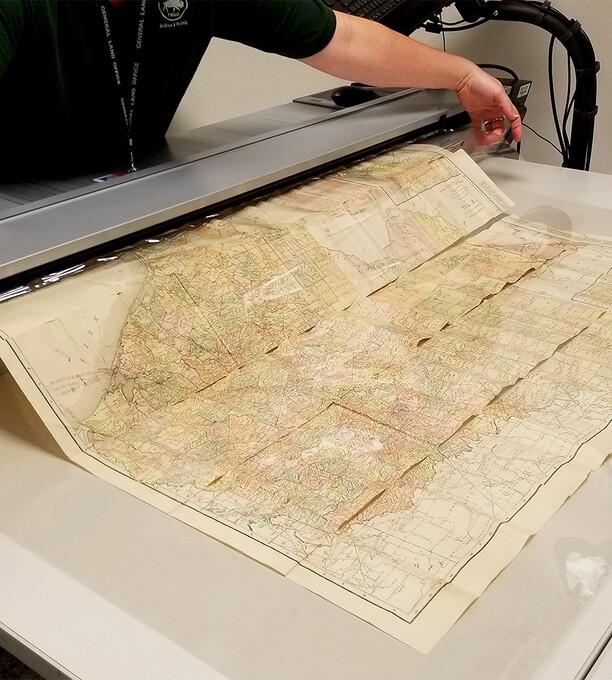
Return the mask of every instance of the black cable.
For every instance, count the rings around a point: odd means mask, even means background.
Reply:
[[[593,143],[593,139],[590,139],[587,146],[587,161],[585,169],[586,171],[590,171],[591,159],[592,155]]]
[[[498,70],[504,72],[508,74],[512,77],[514,81],[513,86],[519,79],[518,74],[512,69],[508,67],[497,64],[491,64],[485,63],[487,64],[478,64],[479,67],[483,69],[493,69]]]
[[[489,18],[485,18],[473,23],[468,23],[463,26],[453,26],[446,28],[446,32],[455,32],[467,30],[477,27],[489,22],[490,20]]]
[[[566,99],[562,127],[565,145],[569,157],[570,144],[569,133],[568,135],[567,127],[570,115],[575,102],[576,94],[576,90],[574,86],[574,89],[573,95],[571,95],[572,77],[571,59],[568,52],[567,59],[567,77],[568,79],[567,84]]]
[[[548,61],[548,68],[549,88],[551,108],[556,132],[560,147],[559,151],[562,155],[564,162],[568,162],[568,149],[566,148],[559,118],[556,102],[556,97],[554,81],[554,45],[556,40],[555,36],[552,36],[549,44]]]
[[[449,27],[465,24],[466,23],[464,19],[461,19],[456,21],[450,22],[441,21],[442,25]]]
[[[445,25],[443,21],[442,20],[442,14],[441,12],[439,16],[440,20],[441,30],[443,42],[443,50],[446,54],[447,50],[446,39]]]
[[[544,141],[554,148],[557,152],[563,156],[563,151],[550,140],[539,133],[523,121],[523,126],[529,130],[542,140]]]
[[[571,96],[572,74],[571,63],[571,59],[568,51],[567,56],[567,82],[566,97],[564,109],[564,114],[568,109],[569,105]]]
[[[572,112],[572,110],[575,104],[576,96],[575,90],[564,114],[563,123],[564,134],[568,140],[567,146],[569,152],[569,136],[567,132],[567,125]]]

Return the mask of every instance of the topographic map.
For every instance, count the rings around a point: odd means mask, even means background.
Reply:
[[[399,148],[178,233],[155,244],[144,244],[108,263],[0,306],[0,356],[70,460],[294,580],[423,652],[427,652],[609,452],[612,399],[612,243],[583,240],[505,215],[511,203],[467,156],[421,145]]]

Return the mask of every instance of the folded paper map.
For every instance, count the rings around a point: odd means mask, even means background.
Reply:
[[[0,357],[70,460],[297,582],[423,652],[428,652],[469,606],[612,449],[612,243],[554,232],[506,215],[511,203],[464,153],[414,145],[395,149],[178,233],[154,245],[144,244],[70,279],[0,305]]]

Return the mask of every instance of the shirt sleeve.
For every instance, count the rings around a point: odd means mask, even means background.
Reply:
[[[235,41],[262,50],[297,59],[309,57],[323,49],[333,37],[336,27],[335,13],[320,0],[217,0],[214,4],[214,36]]]
[[[28,4],[19,0],[0,0],[0,78],[4,74],[7,68],[24,36],[29,13],[29,8]]]

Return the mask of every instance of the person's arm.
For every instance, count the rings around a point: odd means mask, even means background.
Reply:
[[[477,138],[482,143],[488,144],[499,140],[503,133],[503,125],[496,121],[491,132],[482,135],[481,122],[504,118],[509,121],[515,140],[520,140],[522,133],[520,116],[499,81],[485,72],[467,59],[440,51],[413,40],[371,21],[336,12],[336,29],[330,42],[320,52],[301,60],[312,67],[343,79],[357,81],[383,87],[415,87],[453,90],[470,115]]]
[[[471,117],[479,143],[492,143],[499,140],[504,131],[503,116],[510,121],[515,139],[521,139],[521,119],[500,83],[468,60],[433,49],[371,21],[332,11],[319,0],[217,0],[214,5],[214,34],[218,37],[234,40],[259,49],[301,60],[317,69],[348,80],[355,80],[378,86],[438,88],[454,90]],[[481,123],[496,119],[492,132],[482,135]]]

